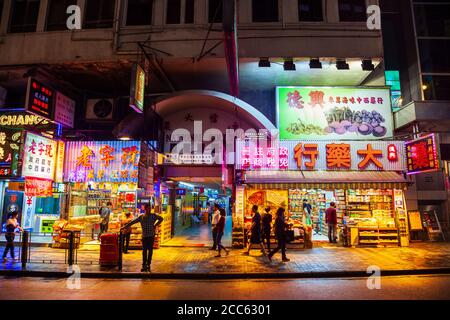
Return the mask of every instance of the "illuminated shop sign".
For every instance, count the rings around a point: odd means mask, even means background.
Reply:
[[[76,105],[75,101],[64,95],[59,92],[56,92],[55,113],[54,117],[54,121],[60,124],[70,128],[74,128],[74,123],[75,109]]]
[[[408,174],[414,174],[426,172],[430,172],[439,170],[439,160],[438,160],[436,143],[434,134],[431,134],[412,141],[406,142],[407,162],[407,168]]]
[[[18,171],[17,169],[18,165],[19,149],[20,151],[22,131],[0,129],[0,177],[7,177],[18,176]]]
[[[14,127],[29,126],[31,127],[39,125],[45,125],[50,123],[45,119],[39,116],[35,115],[28,114],[17,112],[19,113],[5,114],[0,115],[0,125],[4,127],[8,126],[9,127]]]
[[[132,70],[131,82],[130,91],[130,105],[135,111],[139,113],[143,113],[144,108],[145,88],[146,79],[145,72],[140,66],[139,64],[134,64]]]
[[[27,132],[25,141],[23,158],[24,162],[22,172],[22,177],[31,177],[49,180],[53,180],[55,172],[57,145],[57,141],[28,132]]]
[[[43,179],[35,178],[26,178],[25,181],[25,195],[29,197],[50,197],[52,196],[53,186],[52,181]]]
[[[140,154],[140,141],[86,141],[84,142],[67,142],[66,147],[64,173],[64,181],[71,182],[138,182],[138,170]]]
[[[336,140],[365,140],[392,137],[393,133],[393,123],[389,89],[379,88],[320,87],[277,87],[276,93],[277,113],[277,120],[281,139]]]
[[[329,170],[336,171],[343,170],[378,171],[406,171],[406,167],[404,142],[400,141],[315,141],[289,140],[278,141],[277,146],[263,147],[247,141],[237,140],[236,169],[247,170]]]
[[[49,87],[43,84],[36,80],[29,78],[28,82],[27,97],[26,104],[25,106],[27,111],[34,114],[45,118],[49,120],[53,120],[54,116],[54,101],[55,91]]]

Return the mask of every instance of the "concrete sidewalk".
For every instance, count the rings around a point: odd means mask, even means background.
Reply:
[[[124,254],[123,271],[119,272],[116,267],[109,268],[101,267],[98,263],[99,252],[98,245],[84,246],[78,251],[78,266],[83,277],[140,278],[182,278],[186,279],[199,278],[268,278],[279,277],[290,278],[313,277],[330,277],[367,276],[367,267],[372,266],[379,267],[383,275],[396,275],[442,273],[450,274],[450,243],[417,243],[405,248],[396,247],[390,248],[345,248],[337,246],[325,245],[308,250],[288,250],[288,257],[292,260],[287,263],[282,263],[279,254],[275,255],[271,263],[259,250],[252,250],[249,256],[244,255],[242,250],[232,250],[229,256],[218,258],[214,257],[216,253],[205,248],[186,248],[163,247],[154,251],[152,267],[152,273],[140,273],[141,251],[135,250],[128,254]],[[19,276],[41,276],[68,277],[67,267],[64,263],[65,250],[48,248],[31,248],[31,261],[23,271],[19,262],[8,262],[0,264],[0,275]]]

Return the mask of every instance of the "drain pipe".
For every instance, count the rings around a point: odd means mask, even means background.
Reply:
[[[117,0],[116,3],[115,13],[114,24],[113,44],[112,45],[114,54],[115,52],[116,54],[118,49],[119,43],[119,36],[121,20],[121,12],[122,2],[121,0]]]

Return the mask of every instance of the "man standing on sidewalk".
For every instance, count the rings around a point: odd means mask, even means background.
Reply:
[[[101,220],[100,225],[100,231],[98,237],[99,241],[101,235],[108,232],[108,228],[111,211],[112,204],[111,202],[107,202],[106,206],[102,206],[100,209],[100,216]]]
[[[220,209],[218,204],[215,204],[214,206],[214,210],[212,218],[212,223],[211,221],[212,226],[212,230],[213,244],[212,248],[209,250],[216,250],[217,248],[217,236],[218,232],[217,225],[219,221],[220,217]]]
[[[142,231],[142,245],[143,251],[142,256],[143,260],[141,272],[151,271],[151,265],[153,252],[153,248],[155,237],[155,231],[158,226],[162,223],[164,219],[159,215],[155,213],[158,212],[159,214],[159,208],[157,205],[153,213],[152,212],[150,204],[145,204],[145,213],[137,218],[128,223],[120,229],[123,231],[127,228],[139,222],[141,223]]]
[[[332,243],[337,243],[336,231],[337,223],[337,215],[336,206],[334,202],[331,202],[329,208],[327,208],[325,213],[326,215],[326,222],[328,226],[328,234],[329,242]]]

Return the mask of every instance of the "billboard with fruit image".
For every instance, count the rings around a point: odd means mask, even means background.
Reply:
[[[332,87],[277,87],[276,91],[277,115],[277,124],[280,131],[280,139],[336,140],[364,140],[388,138],[393,136],[393,122],[391,109],[390,92],[388,88]]]

